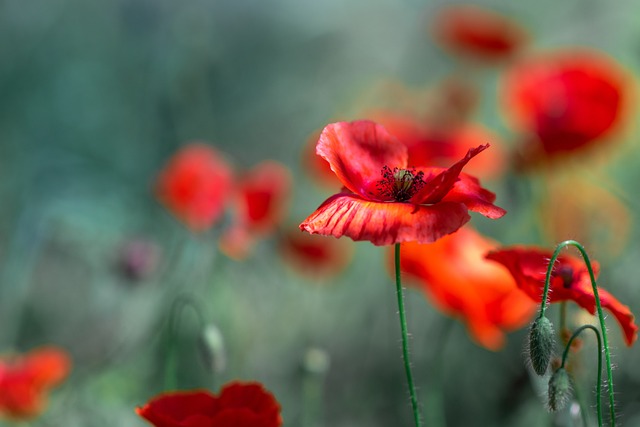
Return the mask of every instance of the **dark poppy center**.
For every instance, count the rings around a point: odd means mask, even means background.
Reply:
[[[423,178],[424,174],[422,171],[416,172],[415,168],[407,169],[395,168],[392,170],[388,166],[384,166],[381,171],[382,179],[378,182],[377,186],[380,196],[399,202],[404,202],[409,200],[424,186],[425,182]]]
[[[562,283],[564,288],[570,288],[573,283],[573,279],[574,271],[572,267],[567,265],[561,265],[556,271],[555,276],[562,278]]]

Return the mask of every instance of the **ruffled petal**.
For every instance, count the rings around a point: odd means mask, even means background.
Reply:
[[[475,156],[489,147],[489,143],[475,148],[469,149],[465,157],[447,169],[437,172],[432,178],[428,179],[426,183],[422,189],[412,197],[411,202],[418,204],[432,204],[441,201],[453,187],[458,180],[461,172],[465,165]],[[426,175],[430,171],[424,170]],[[432,171],[440,170],[434,168]]]
[[[333,171],[343,184],[353,192],[369,199],[376,196],[377,191],[376,184],[381,178],[381,171],[384,166],[403,168],[407,165],[407,148],[394,137],[388,133],[384,127],[371,121],[363,120],[351,122],[339,122],[327,125],[321,134],[316,149],[316,153],[328,161]]]
[[[452,188],[442,200],[448,202],[460,202],[465,204],[469,210],[480,213],[486,217],[493,219],[500,218],[506,214],[506,210],[493,204],[496,197],[495,194],[481,187],[478,179],[472,176],[462,173]]]
[[[406,203],[389,203],[368,201],[352,194],[341,193],[330,197],[311,215],[300,225],[300,229],[313,234],[331,235],[337,237],[347,236],[356,241],[366,240],[376,245],[388,245],[402,242],[415,241],[419,243],[430,243],[457,230],[471,219],[463,203],[444,202],[429,206],[417,205]]]

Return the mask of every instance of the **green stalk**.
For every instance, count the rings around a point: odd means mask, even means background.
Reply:
[[[402,341],[403,358],[414,417],[416,427],[420,427],[422,425],[418,406],[418,402],[413,379],[409,357],[408,338],[407,325],[404,304],[403,290],[401,282],[400,255],[400,249],[401,245],[398,242],[395,246],[395,262],[396,284],[396,291],[398,303],[398,309],[401,329]]]

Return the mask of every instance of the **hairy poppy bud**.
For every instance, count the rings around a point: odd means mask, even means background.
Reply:
[[[213,373],[219,374],[219,373],[223,372],[226,366],[225,348],[223,336],[219,329],[213,324],[207,324],[203,330],[199,338],[198,342],[200,353],[206,367]]]
[[[549,381],[548,396],[548,401],[549,409],[554,412],[563,408],[569,399],[571,392],[571,382],[568,373],[563,367],[554,372]]]
[[[554,336],[553,327],[550,321],[545,317],[540,317],[535,320],[531,327],[529,335],[529,355],[533,369],[539,375],[544,375],[547,369],[554,346]]]

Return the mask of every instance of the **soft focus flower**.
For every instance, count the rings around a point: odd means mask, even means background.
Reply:
[[[503,216],[506,211],[494,205],[495,195],[482,187],[477,179],[461,172],[466,163],[489,146],[480,146],[469,150],[466,156],[449,168],[428,167],[417,170],[408,164],[408,148],[387,132],[385,128],[371,121],[362,120],[353,122],[340,122],[328,125],[323,131],[317,144],[317,153],[328,161],[332,169],[344,186],[343,191],[329,198],[300,225],[301,229],[313,234],[332,235],[336,237],[347,236],[356,241],[367,240],[376,245],[385,245],[409,241],[429,243],[455,231],[471,219],[467,210],[475,211],[494,219]]]
[[[277,427],[282,425],[282,419],[280,415],[280,407],[274,396],[259,383],[255,382],[233,382],[225,385],[218,396],[212,394],[206,390],[198,390],[167,392],[154,397],[142,407],[136,408],[136,413],[156,427],[211,427],[215,426],[226,427]]]
[[[155,271],[159,263],[160,257],[160,249],[156,244],[149,240],[138,238],[126,242],[121,249],[119,255],[118,266],[124,276],[131,280],[137,281],[146,279]]]
[[[503,268],[485,259],[486,252],[498,247],[498,243],[484,237],[467,226],[434,243],[425,245],[411,242],[402,245],[401,256],[401,267],[403,272],[420,281],[420,287],[440,310],[465,322],[473,338],[481,345],[490,350],[497,350],[503,346],[505,340],[504,331],[511,331],[525,326],[537,309],[537,305],[523,292],[517,286],[510,274]]]
[[[291,191],[291,174],[285,166],[275,161],[264,161],[237,179],[233,202],[235,209],[232,226],[224,232],[220,241],[220,248],[224,253],[233,258],[241,259],[247,256],[255,240],[275,231],[276,227],[281,223],[288,209],[288,201]]]
[[[486,258],[495,261],[504,265],[514,277],[519,287],[536,302],[540,303],[544,287],[544,283],[549,261],[553,254],[542,249],[523,247],[512,247],[499,249],[488,254]],[[573,301],[593,315],[596,309],[595,300],[588,271],[582,259],[570,255],[558,256],[557,261],[552,270],[549,295],[549,302]],[[624,305],[604,289],[598,286],[598,293],[602,307],[609,310],[617,320],[623,330],[626,343],[631,346],[636,339],[638,328],[634,321],[634,317],[628,306]],[[597,263],[592,262],[594,273],[597,277],[599,268]]]
[[[65,351],[52,346],[47,346],[32,350],[24,355],[15,355],[5,356],[0,359],[0,416],[5,416],[16,419],[28,419],[39,415],[45,408],[48,394],[50,390],[62,382],[68,375],[71,368],[71,359]]]
[[[343,270],[350,263],[353,253],[353,246],[348,241],[332,239],[322,236],[300,233],[299,230],[291,230],[281,235],[279,239],[279,246],[282,257],[285,261],[301,274],[313,278],[324,278],[335,275]]]
[[[230,193],[231,179],[231,169],[218,152],[211,147],[200,143],[192,143],[181,148],[170,160],[159,175],[156,184],[156,194],[160,202],[174,215],[193,231],[204,231],[213,225],[220,217],[224,210],[224,205]]]
[[[434,16],[432,33],[435,41],[448,50],[456,54],[480,60],[490,61],[501,60],[512,56],[528,42],[528,36],[524,29],[515,21],[496,12],[474,5],[453,5],[442,8]]]
[[[625,73],[615,61],[604,54],[594,50],[572,49],[527,57],[509,69],[502,82],[502,101],[508,120],[520,131],[533,138],[525,149],[524,156],[532,158],[524,161],[532,162],[538,157],[547,157],[558,153],[576,150],[599,140],[615,128],[624,114],[631,95],[631,88]]]

